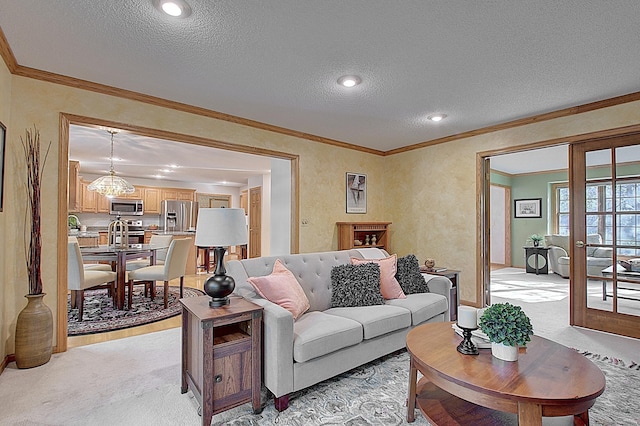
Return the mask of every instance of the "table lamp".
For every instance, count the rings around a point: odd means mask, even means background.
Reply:
[[[248,240],[247,228],[244,209],[236,208],[200,208],[198,214],[195,241],[195,245],[199,247],[214,247],[216,266],[213,276],[209,277],[204,284],[204,290],[211,298],[209,304],[211,308],[221,307],[229,304],[228,295],[232,293],[235,287],[235,283],[232,277],[227,276],[223,261],[227,246],[247,244]]]

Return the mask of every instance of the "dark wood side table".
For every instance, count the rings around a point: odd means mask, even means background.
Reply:
[[[450,316],[449,321],[457,321],[457,308],[459,304],[458,292],[459,276],[461,272],[460,270],[447,269],[443,271],[429,271],[422,267],[421,268],[421,272],[433,275],[443,276],[449,279],[452,283],[452,287],[450,291],[449,304],[451,305],[449,306]]]
[[[210,296],[181,299],[182,309],[182,377],[181,392],[185,393],[191,389],[202,410],[202,425],[210,426],[213,415],[251,401],[255,414],[261,411],[260,389],[261,385],[261,349],[262,307],[237,296],[230,297],[230,304],[219,308],[209,308]]]
[[[548,274],[548,253],[549,249],[548,247],[532,246],[524,246],[525,252],[526,273],[535,273],[536,275],[543,274]]]

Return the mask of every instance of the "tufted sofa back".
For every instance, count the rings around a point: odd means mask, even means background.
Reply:
[[[330,308],[331,300],[331,271],[334,266],[350,264],[350,257],[363,258],[358,250],[344,250],[316,253],[298,254],[257,258],[240,260],[234,260],[227,262],[226,267],[228,275],[234,278],[236,285],[235,293],[244,297],[253,298],[260,297],[250,283],[246,281],[248,277],[264,276],[271,274],[276,259],[280,259],[283,264],[293,273],[303,289],[310,303],[310,311],[323,311]]]

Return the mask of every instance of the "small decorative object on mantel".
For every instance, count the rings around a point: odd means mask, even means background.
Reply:
[[[371,240],[371,245],[376,246],[377,241],[377,237],[376,234],[373,234]]]
[[[27,128],[25,139],[21,137],[27,170],[27,176],[26,185],[28,193],[27,209],[29,209],[25,226],[30,226],[30,237],[29,246],[26,258],[29,286],[29,294],[25,296],[28,300],[27,305],[19,314],[16,320],[15,343],[15,360],[18,368],[31,368],[45,364],[50,360],[52,352],[53,322],[51,309],[43,301],[44,296],[43,289],[41,265],[42,250],[41,239],[41,191],[42,175],[51,144],[49,143],[43,161],[40,160],[40,133],[34,126],[33,130]]]
[[[540,244],[540,243],[544,238],[541,236],[537,234],[534,234],[530,236],[531,241],[532,239],[533,245],[534,247],[538,247]]]
[[[371,236],[367,235],[365,237],[365,245],[370,245],[370,237]]]
[[[458,308],[457,324],[459,328],[463,330],[463,340],[457,347],[457,351],[466,355],[478,355],[479,353],[478,349],[471,340],[472,331],[478,329],[477,320],[477,309],[473,307],[460,305]]]
[[[492,344],[492,353],[494,357],[507,361],[517,361],[518,357],[518,350],[519,346],[525,346],[531,339],[530,337],[533,333],[533,328],[529,319],[520,306],[511,305],[510,303],[498,303],[490,306],[484,310],[479,323],[481,329],[488,337]]]

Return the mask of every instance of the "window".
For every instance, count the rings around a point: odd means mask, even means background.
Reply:
[[[569,235],[569,189],[567,184],[554,184],[555,196],[554,204],[555,206],[554,225],[555,233],[562,235]]]
[[[640,249],[636,248],[640,246],[640,180],[635,179],[616,184],[616,194],[617,201],[615,205],[617,220],[617,242],[619,255],[628,256],[640,256]],[[613,244],[613,196],[611,183],[603,182],[597,183],[587,184],[586,193],[586,229],[587,235],[598,234],[602,236],[604,244]],[[569,191],[568,184],[557,184],[553,185],[555,206],[554,227],[555,232],[561,235],[569,235],[570,220],[569,203]]]

